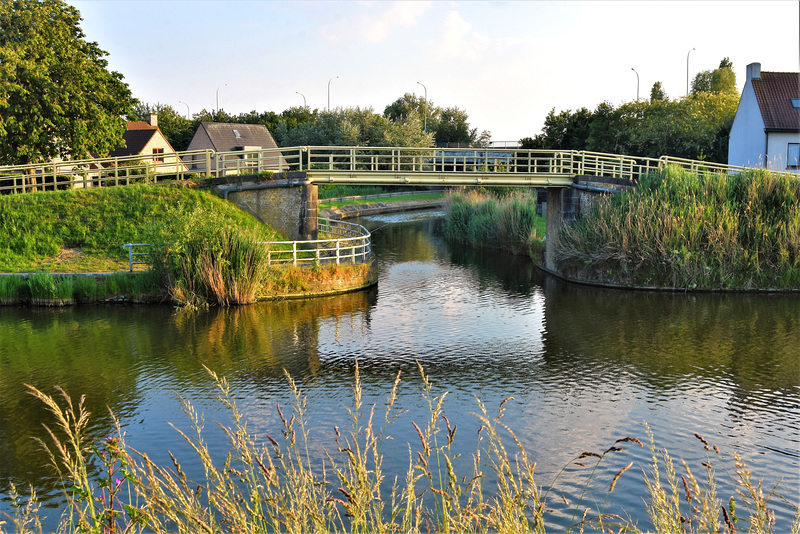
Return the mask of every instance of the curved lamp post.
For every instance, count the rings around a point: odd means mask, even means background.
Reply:
[[[226,86],[227,86],[227,83],[225,83],[217,88],[216,93],[216,111],[218,114],[219,110],[219,91],[221,87]]]
[[[328,112],[330,109],[330,85],[332,80],[334,79],[338,79],[339,77],[338,75],[329,79],[328,86],[328,97],[327,106]]]
[[[691,52],[695,50],[695,48],[693,48],[687,52],[687,57],[686,78],[686,94],[688,97],[689,91],[689,56]]]
[[[306,99],[305,95],[297,91],[296,90],[296,94],[297,94],[303,97],[304,104],[304,108],[307,108]]]
[[[425,85],[420,82],[416,82],[424,88],[425,93],[424,100],[424,132],[427,133],[427,89]]]
[[[637,71],[633,68],[630,69],[635,72],[637,77],[637,87],[636,100],[638,103],[639,99],[639,75]]]
[[[187,108],[187,120],[189,120],[190,116],[190,112],[188,104],[182,101],[179,101],[180,104],[184,104]]]

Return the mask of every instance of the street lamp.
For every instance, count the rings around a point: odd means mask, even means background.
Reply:
[[[420,82],[416,82],[424,88],[425,92],[424,101],[424,131],[426,134],[427,130],[427,89],[425,85]]]
[[[630,69],[635,72],[637,77],[637,95],[636,99],[638,103],[639,100],[639,75],[637,71],[633,68]]]
[[[190,112],[188,104],[182,101],[179,101],[180,104],[184,104],[187,108],[187,120],[189,120],[190,114]]]
[[[339,78],[338,74],[337,76],[331,78],[328,83],[328,99],[327,106],[328,112],[330,109],[330,85],[332,80],[334,79],[338,79]]]
[[[687,52],[687,60],[686,89],[686,94],[688,97],[689,91],[689,56],[691,52],[695,50],[695,48],[693,48]]]
[[[304,104],[304,108],[307,108],[306,99],[305,95],[301,93],[296,91],[296,95],[297,94],[303,97]]]
[[[227,83],[225,83],[217,88],[216,93],[216,111],[218,114],[219,110],[219,91],[221,87],[226,86],[227,86]]]

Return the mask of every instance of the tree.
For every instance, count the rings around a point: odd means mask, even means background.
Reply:
[[[698,73],[692,81],[691,92],[694,95],[704,92],[715,93],[736,93],[736,78],[730,61],[727,57],[721,60],[719,68],[712,70],[705,70]]]
[[[77,158],[85,157],[91,153],[101,155],[122,144],[122,136],[126,129],[123,117],[131,113],[135,101],[121,74],[107,69],[106,53],[94,42],[87,42],[79,24],[81,18],[78,10],[59,0],[0,0],[0,162],[7,164],[24,164],[48,160],[57,156]]]
[[[667,96],[665,92],[662,87],[662,82],[658,81],[654,83],[654,84],[651,90],[650,97],[650,102],[652,103],[658,101],[667,101]]]

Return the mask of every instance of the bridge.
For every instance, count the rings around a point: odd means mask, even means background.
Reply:
[[[275,201],[274,197],[236,202],[264,221],[278,227],[288,219],[291,233],[306,239],[317,239],[317,185],[324,184],[542,187],[548,190],[547,235],[555,235],[562,223],[561,192],[582,176],[611,178],[632,183],[643,174],[670,165],[677,165],[693,172],[738,172],[745,168],[667,157],[654,159],[580,151],[489,148],[458,148],[306,146],[226,152],[215,152],[210,150],[78,160],[56,161],[37,164],[0,167],[0,195],[52,190],[206,179],[223,184],[217,186],[225,198],[286,187],[300,192],[299,200],[287,210],[267,209],[276,213],[277,221],[265,218],[263,206]],[[269,172],[269,182],[249,185],[225,186],[234,178],[254,175],[266,177]],[[551,265],[554,254],[553,240],[547,240],[546,264]]]

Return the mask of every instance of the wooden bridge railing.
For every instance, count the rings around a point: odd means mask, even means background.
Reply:
[[[349,175],[367,176],[371,173],[461,175],[549,176],[570,177],[580,175],[591,175],[633,180],[644,173],[669,165],[676,165],[694,172],[738,172],[746,168],[663,156],[657,159],[579,151],[488,148],[346,147],[309,146],[244,151],[216,152],[209,150],[123,157],[60,161],[37,164],[0,167],[0,194],[62,189],[128,185],[134,183],[152,183],[169,180],[187,180],[208,177],[290,171],[305,171],[313,179],[313,174],[338,173],[340,181],[347,181]]]

